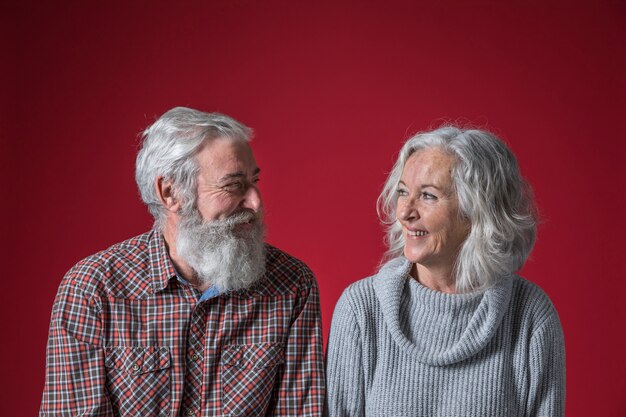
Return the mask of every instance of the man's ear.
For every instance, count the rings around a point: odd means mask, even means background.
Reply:
[[[171,212],[175,213],[179,211],[181,206],[174,192],[173,182],[161,176],[156,178],[155,185],[156,193],[162,204],[165,209]]]

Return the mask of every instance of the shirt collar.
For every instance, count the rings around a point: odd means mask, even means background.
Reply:
[[[150,262],[150,269],[152,282],[151,283],[153,291],[156,292],[160,291],[166,288],[170,280],[171,279],[176,277],[176,271],[169,255],[163,235],[159,230],[154,229],[151,234],[148,244],[148,250]]]

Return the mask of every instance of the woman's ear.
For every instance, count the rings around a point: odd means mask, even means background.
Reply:
[[[155,183],[155,187],[156,193],[162,204],[164,208],[168,211],[175,213],[179,211],[181,206],[180,203],[176,197],[174,191],[174,185],[172,181],[161,176],[156,179]]]

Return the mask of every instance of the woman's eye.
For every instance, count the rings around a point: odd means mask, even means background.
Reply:
[[[436,199],[438,198],[434,195],[430,193],[426,192],[422,192],[422,198],[426,200],[429,200]]]
[[[398,196],[407,196],[408,194],[406,190],[402,189],[397,189],[396,192]]]

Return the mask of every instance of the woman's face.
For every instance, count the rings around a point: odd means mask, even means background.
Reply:
[[[457,198],[453,186],[451,175],[455,160],[454,156],[437,148],[418,150],[406,162],[397,189],[398,197],[396,215],[402,226],[405,240],[404,255],[410,262],[419,264],[427,268],[438,268],[451,269],[456,259],[459,247],[466,238],[470,228],[469,221],[461,217]]]

